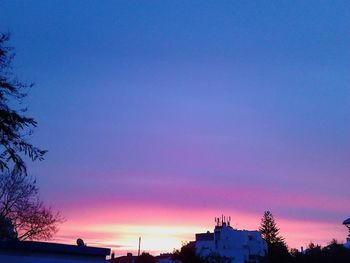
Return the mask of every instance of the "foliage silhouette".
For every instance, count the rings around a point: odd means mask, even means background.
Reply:
[[[208,261],[203,259],[197,255],[196,254],[195,250],[195,246],[194,242],[190,242],[188,243],[183,245],[180,250],[175,250],[173,256],[173,260],[177,260],[183,263],[207,263]]]
[[[334,238],[327,247],[321,248],[321,246],[310,243],[308,247],[303,254],[300,252],[293,254],[293,262],[298,263],[346,263],[350,262],[350,249],[346,249],[343,245],[338,243]]]
[[[274,219],[274,217],[270,211],[265,211],[262,219],[261,220],[261,225],[259,229],[262,235],[262,238],[269,244],[270,244],[282,242],[285,240],[279,234],[279,228],[277,228],[276,223]]]
[[[0,222],[3,222],[0,227],[0,239],[39,240],[49,240],[58,230],[58,224],[62,222],[63,220],[59,213],[55,213],[49,208],[45,207],[43,203],[38,198],[38,189],[36,186],[36,181],[28,176],[24,176],[19,173],[13,172],[11,173],[4,173],[0,178]],[[5,223],[10,220],[12,227],[9,228],[9,223]],[[14,231],[14,235],[8,234]]]
[[[262,235],[263,239],[267,242],[268,248],[268,253],[262,262],[278,263],[283,262],[287,263],[292,261],[292,258],[288,251],[287,245],[285,244],[284,239],[279,233],[279,229],[276,224],[274,217],[270,211],[265,211],[263,216],[261,220],[261,225],[259,229]]]
[[[0,33],[0,143],[0,172],[10,171],[10,170],[14,169],[27,175],[27,171],[23,156],[29,157],[32,161],[39,160],[43,160],[43,156],[47,152],[38,148],[29,143],[28,139],[33,132],[33,128],[37,126],[37,122],[33,118],[24,115],[27,109],[22,106],[23,100],[27,94],[27,89],[33,86],[33,84],[27,84],[19,81],[14,75],[12,71],[12,63],[14,56],[13,48],[6,45],[9,39],[9,34],[4,34]]]
[[[38,148],[29,143],[28,141],[33,132],[33,128],[37,127],[37,122],[31,117],[24,115],[27,109],[22,105],[28,89],[34,84],[27,84],[17,80],[12,69],[12,63],[14,56],[13,48],[7,45],[10,35],[0,33],[0,145],[0,240],[16,239],[23,240],[46,240],[51,238],[53,234],[57,232],[57,227],[63,220],[59,213],[54,213],[49,207],[45,207],[38,197],[38,190],[35,180],[27,176],[27,169],[24,158],[28,156],[31,161],[42,160],[46,151]]]

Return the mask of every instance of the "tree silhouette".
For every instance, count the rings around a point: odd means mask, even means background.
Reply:
[[[277,228],[276,223],[274,219],[274,217],[270,211],[265,211],[262,219],[261,220],[261,225],[259,229],[262,235],[262,238],[269,244],[277,243],[279,242],[283,242],[284,240],[279,234],[279,228]]]
[[[33,118],[25,115],[26,109],[22,104],[28,89],[33,85],[21,82],[17,80],[12,71],[12,63],[14,56],[13,48],[7,46],[9,34],[0,34],[0,240],[16,239],[23,240],[43,239],[45,240],[51,238],[53,234],[57,232],[57,224],[63,221],[59,214],[54,212],[43,204],[38,198],[38,189],[36,186],[36,181],[27,175],[27,170],[24,157],[29,157],[32,161],[41,160],[46,152],[32,145],[28,141],[33,132],[33,128],[38,124]]]
[[[9,34],[0,34],[0,143],[0,172],[9,171],[14,168],[19,172],[27,174],[26,166],[22,156],[26,156],[33,160],[42,160],[46,151],[38,148],[29,143],[28,139],[33,132],[33,128],[37,126],[37,122],[32,118],[24,115],[27,109],[22,105],[28,88],[32,87],[33,84],[28,84],[18,81],[12,71],[12,61],[14,57],[13,48],[6,45],[9,39]]]
[[[183,245],[180,250],[175,250],[173,254],[173,260],[175,260],[179,261],[183,263],[207,263],[208,261],[198,256],[195,251],[195,246],[194,242],[190,242]]]
[[[24,176],[15,172],[3,174],[0,178],[0,240],[9,240],[13,239],[26,240],[49,240],[58,230],[58,224],[62,222],[63,220],[59,213],[55,213],[49,208],[45,207],[43,203],[38,198],[38,189],[35,180],[28,176]]]
[[[307,249],[303,253],[299,252],[293,253],[293,262],[298,263],[346,263],[350,262],[350,249],[345,248],[343,244],[339,244],[334,238],[329,244],[329,245],[322,248],[320,245],[316,245],[312,243],[309,244]]]
[[[292,261],[292,258],[288,251],[287,245],[285,244],[284,239],[279,233],[279,228],[277,228],[276,223],[274,217],[270,211],[265,211],[263,216],[261,220],[261,225],[259,229],[262,235],[263,239],[267,242],[268,248],[268,255],[265,257],[264,262],[274,263],[278,263],[282,262],[287,263]]]

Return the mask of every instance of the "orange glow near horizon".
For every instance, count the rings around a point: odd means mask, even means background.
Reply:
[[[138,247],[138,238],[142,237],[141,246],[141,252],[145,251],[155,255],[160,253],[173,252],[174,249],[179,249],[184,242],[194,241],[196,233],[211,231],[212,233],[214,226],[214,217],[220,214],[213,211],[164,210],[159,208],[137,209],[132,212],[132,208],[115,212],[106,211],[97,213],[100,215],[98,219],[92,215],[88,217],[80,218],[76,213],[72,218],[62,225],[61,229],[54,241],[73,244],[78,237],[83,238],[87,245],[112,248],[111,249],[118,256],[124,255],[128,252],[137,253]],[[302,221],[281,218],[276,217],[277,224],[280,229],[280,233],[285,239],[290,248],[294,248],[306,247],[311,241],[324,246],[334,238],[341,242],[343,241],[346,235],[346,230],[343,226],[330,223]],[[233,211],[225,215],[230,215],[232,219],[231,223],[232,227],[239,229],[257,230],[259,228],[261,215],[250,214]]]

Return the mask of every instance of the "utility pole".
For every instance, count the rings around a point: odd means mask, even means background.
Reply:
[[[141,241],[141,237],[139,237],[139,241],[138,250],[138,256],[140,256],[140,251]]]

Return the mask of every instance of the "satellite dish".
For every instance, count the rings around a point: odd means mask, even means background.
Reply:
[[[85,245],[84,241],[80,238],[79,237],[76,241],[77,245],[80,247],[86,246]]]

